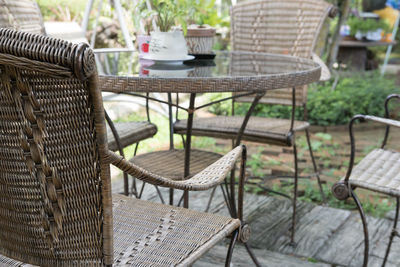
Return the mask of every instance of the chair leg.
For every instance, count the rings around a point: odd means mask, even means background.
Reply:
[[[350,188],[351,192],[351,195],[355,202],[357,206],[358,210],[360,214],[363,225],[364,235],[364,256],[363,267],[367,267],[368,263],[369,249],[369,239],[367,223],[365,215],[361,204],[356,195],[354,191]]]
[[[228,250],[226,258],[225,265],[227,267],[229,267],[231,262],[232,258],[233,251],[238,238],[239,232],[238,228],[237,231],[236,229],[232,235],[230,244]]]
[[[384,259],[382,265],[382,267],[384,267],[387,261],[390,251],[393,240],[394,236],[395,238],[397,225],[399,214],[399,212],[400,200],[398,196],[396,199],[396,211],[395,215],[394,224],[391,235],[390,234],[388,246],[386,251]]]
[[[326,197],[323,191],[321,180],[319,175],[319,171],[316,163],[312,148],[310,139],[310,135],[308,129],[305,130],[310,156],[312,156],[311,157],[315,175],[316,175],[320,192],[322,200],[322,201],[325,205],[326,201]]]
[[[294,177],[295,178],[294,182],[294,186],[293,205],[292,224],[291,235],[291,240],[290,245],[295,246],[296,244],[294,240],[295,240],[296,219],[297,205],[298,182],[298,162],[297,147],[295,142],[295,140],[293,144],[294,162],[294,166],[295,170]]]
[[[261,265],[258,261],[256,257],[249,246],[248,243],[244,243],[246,249],[253,262],[255,265],[256,266],[261,266]]]
[[[205,211],[206,212],[208,212],[212,201],[217,187],[214,187],[211,192],[210,197],[207,204]]]

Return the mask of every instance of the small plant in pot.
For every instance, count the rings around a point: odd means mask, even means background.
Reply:
[[[183,25],[182,20],[185,14],[181,6],[172,0],[150,0],[151,11],[152,17],[154,20],[154,31],[151,32],[151,40],[149,46],[149,52],[148,59],[169,61],[178,60],[188,60],[188,52],[182,29],[176,26],[177,22]]]
[[[147,10],[145,6],[143,5],[137,7],[133,16],[134,20],[134,25],[137,33],[136,37],[136,41],[138,49],[140,56],[142,56],[148,54],[149,50],[149,46],[151,39],[150,33],[152,30],[152,21],[153,12]],[[139,16],[137,15],[135,14],[139,14]]]
[[[198,55],[213,55],[212,49],[214,44],[214,39],[216,32],[215,28],[212,27],[207,24],[208,20],[218,16],[214,8],[215,0],[186,0],[189,8],[188,17],[188,24],[186,38],[189,54]]]
[[[390,31],[390,27],[384,20],[370,19],[372,18],[366,19],[355,17],[349,18],[347,23],[350,27],[350,35],[355,37],[356,39],[366,41],[380,41],[384,33]]]

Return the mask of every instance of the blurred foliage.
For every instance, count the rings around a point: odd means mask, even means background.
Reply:
[[[384,109],[383,107],[385,99],[390,93],[400,93],[400,89],[395,83],[395,77],[389,76],[382,77],[378,72],[368,72],[364,73],[355,73],[348,77],[343,77],[339,79],[335,89],[332,89],[334,81],[331,81],[308,87],[308,100],[307,104],[308,110],[308,121],[313,125],[318,125],[322,126],[346,124],[355,114],[367,114],[379,116],[384,116]],[[273,105],[267,105],[259,104],[256,108],[254,114],[258,116],[285,118],[290,118],[291,114],[291,106]],[[229,100],[225,103],[219,103],[209,108],[210,112],[220,115],[229,115],[231,109]],[[244,115],[248,109],[250,104],[235,103],[235,113],[239,115]],[[296,108],[296,119],[303,120],[303,108]]]
[[[386,21],[382,20],[368,19],[364,19],[353,16],[354,17],[350,17],[347,21],[347,23],[350,27],[350,34],[351,36],[355,36],[358,31],[364,34],[370,31],[375,31],[379,29],[381,29],[385,32],[387,33],[391,31],[391,27],[390,26]]]
[[[80,22],[82,19],[86,4],[86,1],[76,0],[36,0],[41,10],[42,16],[43,14],[44,21],[75,21]]]

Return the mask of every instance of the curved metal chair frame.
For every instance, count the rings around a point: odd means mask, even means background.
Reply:
[[[265,0],[256,0],[258,1],[242,2],[231,8],[231,42],[233,51],[244,51],[285,54],[289,54],[300,57],[313,58],[319,58],[312,52],[316,44],[321,27],[328,16],[332,18],[336,16],[337,8],[323,1],[315,0],[287,0],[283,1]],[[229,118],[218,116],[209,120],[215,122],[212,131],[202,123],[201,119],[194,119],[193,126],[193,135],[232,139],[233,148],[243,140],[282,146],[293,146],[294,162],[294,189],[293,198],[287,195],[269,190],[270,192],[285,196],[293,200],[293,215],[292,220],[291,243],[295,245],[296,209],[298,181],[298,159],[295,138],[296,127],[295,114],[296,107],[304,107],[304,123],[308,120],[306,107],[307,93],[307,87],[298,88],[273,90],[255,95],[251,93],[236,93],[230,97],[219,100],[200,107],[201,108],[223,101],[232,100],[232,114],[235,115],[234,102],[250,102],[251,104],[245,116],[240,118],[241,124],[229,125],[230,131],[226,130]],[[255,108],[259,104],[275,104],[292,106],[292,112],[290,121],[286,120],[288,127],[285,134],[279,137],[263,136],[256,136],[247,132],[251,126],[251,118]],[[307,123],[301,130],[305,130],[307,142],[315,174],[323,201],[326,202],[317,166],[310,143],[310,136]],[[177,121],[174,127],[175,133],[186,134],[186,120]],[[325,74],[323,80],[329,79],[329,71],[323,67]],[[232,128],[236,129],[235,133],[231,133]],[[236,72],[235,68],[231,68],[231,72]],[[317,63],[321,64],[322,60],[318,59]],[[288,22],[281,17],[288,18]],[[265,120],[266,124],[271,122]]]
[[[225,265],[229,266],[236,240],[247,241],[248,232],[242,223],[245,174],[246,150],[244,146],[239,146],[205,169],[189,179],[174,181],[144,170],[108,149],[103,105],[93,53],[87,44],[74,45],[68,42],[34,34],[0,28],[0,150],[0,213],[7,216],[0,216],[0,265],[11,265],[21,266],[22,262],[43,266],[69,266],[73,265],[108,266],[146,265],[169,266],[188,266],[225,237],[231,238]],[[148,183],[164,187],[190,191],[207,190],[223,182],[228,174],[240,158],[240,174],[237,203],[238,207],[236,219],[184,209],[111,194],[110,164]]]
[[[386,147],[391,126],[400,128],[400,121],[390,119],[389,102],[393,99],[400,100],[400,94],[392,94],[387,97],[385,103],[385,118],[367,115],[357,115],[353,117],[349,124],[349,131],[351,151],[350,158],[349,167],[345,176],[342,180],[336,183],[332,187],[332,191],[335,197],[340,200],[345,200],[352,197],[356,204],[362,221],[364,233],[364,255],[363,266],[366,267],[368,264],[369,246],[369,238],[366,218],[361,203],[358,199],[355,190],[358,187],[388,195],[396,198],[396,209],[393,228],[389,238],[389,242],[385,254],[382,266],[384,266],[387,262],[393,240],[395,236],[400,237],[399,233],[397,229],[397,225],[399,217],[400,199],[400,188],[394,187],[390,184],[391,178],[396,174],[390,173],[388,168],[400,168],[399,161],[390,161],[390,166],[383,166],[391,158],[386,155],[390,155],[399,157],[400,153],[389,150]],[[384,139],[380,148],[369,153],[358,165],[354,166],[355,154],[355,140],[353,126],[356,121],[369,121],[386,125],[386,129]],[[373,177],[374,181],[371,180]]]

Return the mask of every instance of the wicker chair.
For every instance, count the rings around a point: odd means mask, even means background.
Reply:
[[[110,163],[147,183],[184,190],[205,190],[221,183],[240,157],[242,173],[239,189],[239,219],[243,211],[242,205],[245,161],[245,147],[239,146],[213,164],[190,179],[181,181],[172,181],[145,171],[115,153],[108,150],[104,112],[93,53],[86,44],[74,45],[68,42],[39,35],[0,28],[0,233],[0,266],[22,266],[21,262],[43,266],[109,266],[113,264],[121,266],[188,266],[224,237],[231,236],[231,243],[227,257],[227,267],[231,258],[233,247],[239,235],[241,220],[212,214],[197,212],[182,208],[153,203],[119,195],[111,195]],[[241,231],[240,238],[244,238],[246,231]]]
[[[0,0],[0,28],[9,28],[26,32],[42,34],[46,35],[45,29],[41,12],[37,4],[34,0],[20,0],[16,1],[6,0]],[[147,121],[135,122],[137,121],[125,122],[113,122],[107,114],[106,116],[108,125],[107,129],[109,140],[109,148],[113,151],[119,151],[120,155],[124,155],[123,148],[133,144],[138,145],[140,141],[153,137],[157,132],[157,126],[151,122],[149,116]],[[124,192],[126,196],[129,193],[128,176],[124,172]]]
[[[400,122],[396,120],[390,119],[388,106],[391,99],[395,99],[400,100],[400,95],[394,94],[387,97],[385,104],[385,118],[366,115],[357,115],[352,118],[349,125],[349,130],[351,146],[350,162],[348,170],[344,178],[340,181],[333,185],[332,190],[334,196],[340,200],[346,200],[351,196],[354,200],[358,208],[362,220],[364,231],[364,259],[363,266],[366,267],[368,265],[369,241],[367,222],[361,204],[354,191],[358,187],[391,196],[396,198],[396,210],[393,229],[391,233],[382,266],[385,266],[390,252],[391,245],[395,236],[400,237],[398,230],[396,229],[399,217],[400,199],[399,173],[400,165],[400,152],[391,150],[386,148],[390,127],[400,127]],[[379,149],[375,149],[368,154],[354,167],[355,151],[355,141],[353,129],[353,125],[356,120],[363,121],[370,121],[386,125],[386,130],[383,142]]]
[[[312,53],[319,35],[323,23],[328,15],[335,16],[336,8],[322,0],[286,0],[282,1],[266,0],[257,0],[255,1],[238,3],[231,9],[231,36],[232,50],[237,51],[266,52],[266,53],[287,54],[307,58],[313,58],[321,62],[316,55]],[[307,86],[300,88],[273,90],[263,95],[240,97],[239,93],[233,96],[232,112],[234,115],[234,102],[253,102],[245,117],[237,116],[219,116],[207,118],[194,118],[192,135],[206,136],[236,140],[235,144],[239,144],[243,140],[276,145],[293,147],[295,164],[295,182],[293,202],[293,217],[291,241],[294,242],[296,215],[297,182],[298,176],[297,151],[295,141],[295,132],[305,130],[313,165],[323,199],[324,197],[320,179],[315,161],[311,149],[309,137],[306,107],[307,95]],[[250,117],[257,103],[288,105],[292,106],[292,119],[282,119],[259,117]],[[185,135],[187,120],[181,120],[174,124],[174,132]],[[296,121],[294,117],[295,107],[303,107],[305,111],[304,121]],[[329,79],[329,69],[323,68],[324,79]],[[238,65],[238,69],[230,69],[233,73],[242,71]]]

